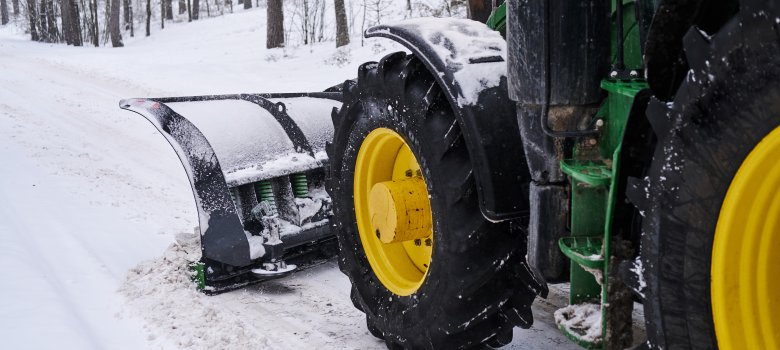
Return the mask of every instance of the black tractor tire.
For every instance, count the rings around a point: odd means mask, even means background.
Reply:
[[[356,308],[364,312],[370,333],[386,341],[388,348],[421,349],[452,349],[471,348],[485,344],[500,345],[510,343],[513,326],[530,327],[532,320],[530,306],[537,294],[546,290],[534,280],[525,262],[525,233],[510,229],[510,222],[491,223],[481,215],[468,151],[451,107],[433,77],[417,57],[399,52],[385,56],[379,63],[369,61],[360,67],[356,81],[345,81],[343,107],[333,113],[335,129],[334,142],[327,147],[330,162],[328,188],[334,204],[334,221],[341,250],[339,266],[352,282],[351,296]],[[358,231],[353,200],[353,177],[358,151],[365,137],[373,130],[382,127],[392,129],[403,137],[416,157],[427,184],[432,212],[434,241],[432,260],[426,278],[418,290],[409,296],[398,296],[387,289],[375,276],[363,250]]]
[[[775,12],[768,8],[752,8],[743,4],[740,13],[727,22],[710,37],[694,26],[684,37],[684,50],[691,69],[670,103],[651,100],[646,114],[658,139],[651,166],[645,178],[638,180],[636,191],[642,195],[633,200],[645,215],[641,243],[641,259],[646,286],[644,306],[649,347],[655,349],[714,349],[718,346],[713,321],[710,293],[712,250],[718,216],[727,191],[738,169],[752,149],[769,133],[780,125],[780,52]]]

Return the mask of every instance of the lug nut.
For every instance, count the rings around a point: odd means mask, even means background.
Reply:
[[[422,243],[420,239],[415,239],[414,242],[415,246],[421,246]]]
[[[408,177],[412,177],[413,173],[411,169],[405,171],[405,176]]]
[[[432,240],[429,238],[425,240],[425,245],[428,246],[432,246]]]

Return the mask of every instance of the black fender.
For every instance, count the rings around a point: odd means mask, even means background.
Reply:
[[[481,213],[489,221],[501,221],[520,217],[528,214],[528,187],[530,176],[523,152],[523,145],[517,124],[513,102],[508,98],[506,74],[506,43],[500,35],[479,22],[462,19],[439,19],[427,18],[423,20],[409,20],[390,25],[381,25],[370,28],[365,33],[365,37],[385,37],[402,44],[422,61],[435,78],[453,109],[473,164],[473,175],[476,182]],[[463,42],[469,40],[474,44],[487,45],[484,50],[464,50]],[[476,74],[457,74],[468,69],[486,72],[495,84],[485,83],[487,77]],[[482,86],[477,97],[473,96],[473,86]]]

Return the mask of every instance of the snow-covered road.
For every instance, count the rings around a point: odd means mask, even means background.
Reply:
[[[330,43],[302,48],[268,51],[261,48],[261,32],[253,29],[262,23],[262,11],[248,11],[196,23],[173,25],[149,39],[130,39],[124,49],[79,48],[33,43],[10,32],[0,32],[0,236],[2,280],[0,291],[0,337],[8,349],[121,349],[166,348],[379,349],[385,346],[366,331],[363,314],[351,306],[348,281],[332,260],[287,278],[212,297],[199,294],[175,270],[181,268],[182,256],[194,249],[184,232],[191,232],[198,221],[186,176],[169,144],[142,118],[117,108],[118,99],[156,95],[319,90],[353,76],[360,62],[377,59],[396,47],[389,43],[351,47],[352,62],[341,67],[327,66],[322,62],[334,53]],[[511,349],[577,348],[556,330],[551,315],[555,308],[566,304],[561,288],[555,288],[549,299],[534,305],[536,323],[531,330],[516,329]],[[196,30],[205,34],[201,36],[186,35]]]

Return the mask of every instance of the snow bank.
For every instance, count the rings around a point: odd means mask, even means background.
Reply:
[[[191,280],[190,263],[200,258],[200,248],[198,235],[184,233],[177,235],[176,240],[162,256],[142,263],[130,270],[120,291],[127,299],[128,312],[141,317],[146,321],[145,328],[148,333],[148,340],[155,342],[159,336],[162,342],[170,342],[179,348],[196,349],[258,349],[271,347],[268,338],[257,329],[237,318],[230,312],[226,311],[207,296],[197,291],[195,284]]]

